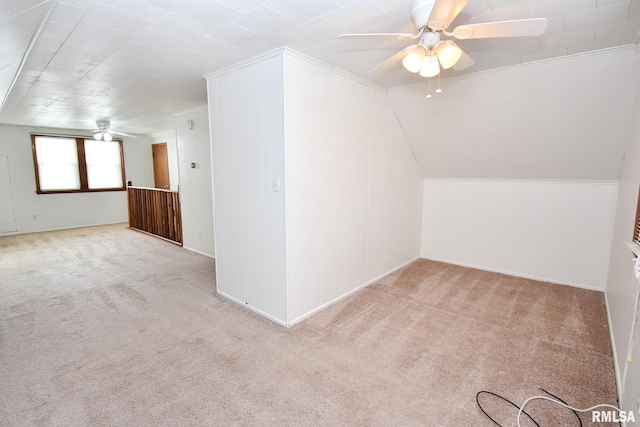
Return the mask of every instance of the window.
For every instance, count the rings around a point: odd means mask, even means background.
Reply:
[[[41,135],[32,135],[32,143],[36,180],[36,189],[38,194],[55,193],[105,191],[125,190],[124,184],[125,180],[124,175],[122,141],[117,140],[109,141],[99,141],[77,137],[72,137]]]

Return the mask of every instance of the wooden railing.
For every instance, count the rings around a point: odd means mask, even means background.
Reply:
[[[129,216],[129,227],[158,236],[178,244],[182,244],[182,234],[181,211],[178,192],[161,189],[128,186],[127,189]]]

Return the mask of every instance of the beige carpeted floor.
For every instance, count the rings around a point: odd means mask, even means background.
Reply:
[[[215,261],[118,225],[0,238],[0,426],[308,426],[493,426],[476,406],[476,393],[481,390],[494,391],[520,404],[541,386],[573,405],[584,407],[604,402],[616,405],[615,382],[603,294],[428,261],[422,259],[288,330],[263,319],[215,295]],[[543,402],[533,402],[528,409],[541,426],[578,426],[575,416]],[[483,394],[481,403],[503,426],[515,426],[516,409],[499,400]],[[585,426],[590,425],[590,413],[582,416]]]

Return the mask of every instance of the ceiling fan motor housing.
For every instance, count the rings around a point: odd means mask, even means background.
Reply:
[[[104,129],[107,130],[110,126],[110,121],[106,120],[96,120],[96,124],[97,126],[100,130]]]

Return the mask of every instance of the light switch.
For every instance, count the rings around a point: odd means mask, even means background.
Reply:
[[[279,192],[280,190],[280,188],[279,177],[273,177],[272,180],[272,191],[275,192]]]

